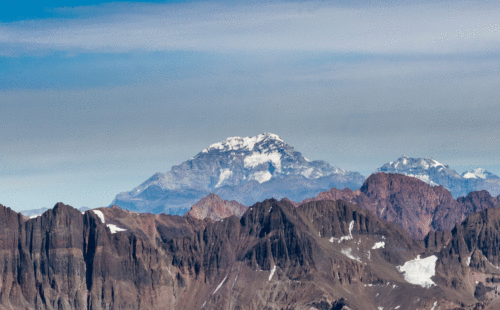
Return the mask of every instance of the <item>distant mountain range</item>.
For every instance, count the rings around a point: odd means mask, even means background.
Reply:
[[[489,191],[492,196],[496,196],[500,195],[500,177],[481,168],[478,168],[471,171],[466,171],[461,175],[447,165],[445,165],[433,159],[423,158],[411,158],[404,156],[397,160],[386,164],[379,168],[377,172],[397,173],[417,178],[433,186],[441,185],[450,191],[454,198],[465,196],[469,193],[475,191],[485,190]]]
[[[111,205],[116,205],[126,209],[141,212],[176,214],[182,215],[188,211],[191,206],[210,193],[214,193],[226,200],[234,200],[244,205],[248,206],[268,198],[279,198],[287,197],[295,201],[300,201],[333,187],[357,189],[361,186],[365,178],[361,174],[334,167],[324,161],[310,161],[275,134],[266,133],[253,137],[231,137],[222,142],[213,144],[182,164],[172,167],[169,172],[156,174],[131,191],[118,194]]]
[[[293,201],[298,202],[317,195],[332,188],[358,190],[366,179],[362,174],[335,167],[322,160],[310,161],[275,134],[265,133],[252,137],[231,137],[222,142],[213,144],[182,164],[174,166],[166,173],[157,173],[137,187],[130,191],[118,194],[110,205],[116,205],[132,211],[183,215],[196,203],[212,192],[224,200],[233,200],[243,205],[248,206],[268,198],[280,199],[286,197]],[[401,174],[417,178],[433,186],[440,185],[449,190],[455,199],[473,191],[486,190],[493,196],[500,195],[500,177],[480,168],[460,174],[447,166],[433,159],[423,158],[411,158],[405,156],[384,165],[376,171]]]

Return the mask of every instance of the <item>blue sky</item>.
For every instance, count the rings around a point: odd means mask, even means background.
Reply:
[[[235,135],[250,136],[265,132],[276,133],[310,159],[322,159],[334,165],[368,175],[382,165],[403,155],[435,158],[460,172],[480,166],[500,175],[500,127],[500,6],[497,1],[423,1],[405,2],[383,1],[257,1],[197,1],[105,3],[100,1],[73,2],[71,8],[61,1],[1,1],[0,9],[0,203],[17,209],[49,207],[60,201],[79,207],[107,206],[117,193],[132,189],[156,172],[167,172],[171,166],[190,158],[210,144]]]

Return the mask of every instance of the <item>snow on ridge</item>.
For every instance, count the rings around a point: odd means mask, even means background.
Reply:
[[[105,223],[105,219],[104,215],[101,211],[97,210],[92,210],[92,212],[98,216],[102,223]]]
[[[468,179],[474,178],[475,179],[487,179],[491,177],[492,175],[493,174],[489,172],[482,168],[477,168],[473,170],[465,172],[462,174],[462,177]]]
[[[412,284],[419,285],[425,288],[429,288],[434,285],[437,285],[430,278],[435,275],[435,266],[438,259],[435,255],[433,255],[423,259],[421,259],[419,254],[416,259],[405,262],[405,264],[401,266],[397,266],[397,270],[404,273],[403,275],[406,281]]]
[[[276,265],[274,265],[272,270],[271,271],[270,275],[269,276],[269,280],[270,282],[276,270]]]
[[[275,140],[280,142],[284,142],[278,135],[270,133],[264,133],[253,137],[241,137],[237,136],[233,137],[229,137],[222,142],[211,144],[208,148],[204,149],[201,153],[207,153],[212,150],[216,150],[216,149],[225,151],[240,150],[248,150],[250,151],[254,149],[254,145],[267,139]]]
[[[463,177],[467,179],[473,178],[476,179],[478,178],[478,176],[472,172],[468,172],[464,174]]]
[[[379,242],[376,242],[372,248],[373,249],[377,249],[386,247],[385,246],[385,242],[383,241]]]
[[[404,155],[395,162],[392,161],[385,165],[386,167],[388,166],[393,169],[397,171],[405,170],[409,169],[412,170],[419,169],[428,170],[432,168],[445,167],[443,164],[431,158],[410,158],[405,155]]]
[[[223,169],[220,169],[220,174],[218,183],[215,186],[215,188],[220,187],[222,185],[223,181],[230,177],[233,173],[234,172],[227,168]]]
[[[433,159],[431,159],[432,162],[431,167],[443,167],[445,166],[441,163]]]
[[[106,225],[110,230],[112,234],[115,234],[116,232],[125,231],[128,229],[121,228],[113,224],[108,224]]]

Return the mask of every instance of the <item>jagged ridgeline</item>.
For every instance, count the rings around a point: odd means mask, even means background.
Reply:
[[[240,218],[233,216],[216,221],[185,216],[142,214],[114,207],[81,212],[61,203],[32,220],[0,205],[0,295],[0,308],[9,309],[319,309],[481,309],[495,304],[495,286],[500,282],[499,263],[500,209],[492,208],[471,215],[451,231],[430,233],[423,241],[411,239],[403,228],[380,219],[370,211],[342,201],[321,200],[307,202],[298,207],[285,200],[279,201],[272,199],[251,206]]]
[[[156,174],[139,186],[128,192],[120,193],[111,204],[133,211],[184,215],[195,203],[212,192],[225,200],[234,200],[241,204],[248,206],[268,198],[280,199],[286,197],[297,202],[313,196],[332,187],[358,189],[365,179],[361,174],[334,167],[324,161],[310,161],[275,134],[265,133],[252,137],[231,137],[222,142],[213,144],[182,164],[172,167],[169,172]]]

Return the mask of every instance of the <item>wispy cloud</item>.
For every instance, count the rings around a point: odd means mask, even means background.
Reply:
[[[302,2],[253,5],[242,4],[229,6],[213,3],[199,3],[179,5],[145,5],[138,4],[119,8],[108,6],[76,8],[73,13],[83,18],[27,21],[0,25],[0,53],[4,55],[15,55],[21,53],[34,53],[44,50],[87,52],[116,52],[177,50],[222,51],[231,50],[326,51],[370,53],[448,53],[478,51],[500,51],[500,7],[482,2],[450,2],[367,7],[363,6],[338,6],[329,3]]]

